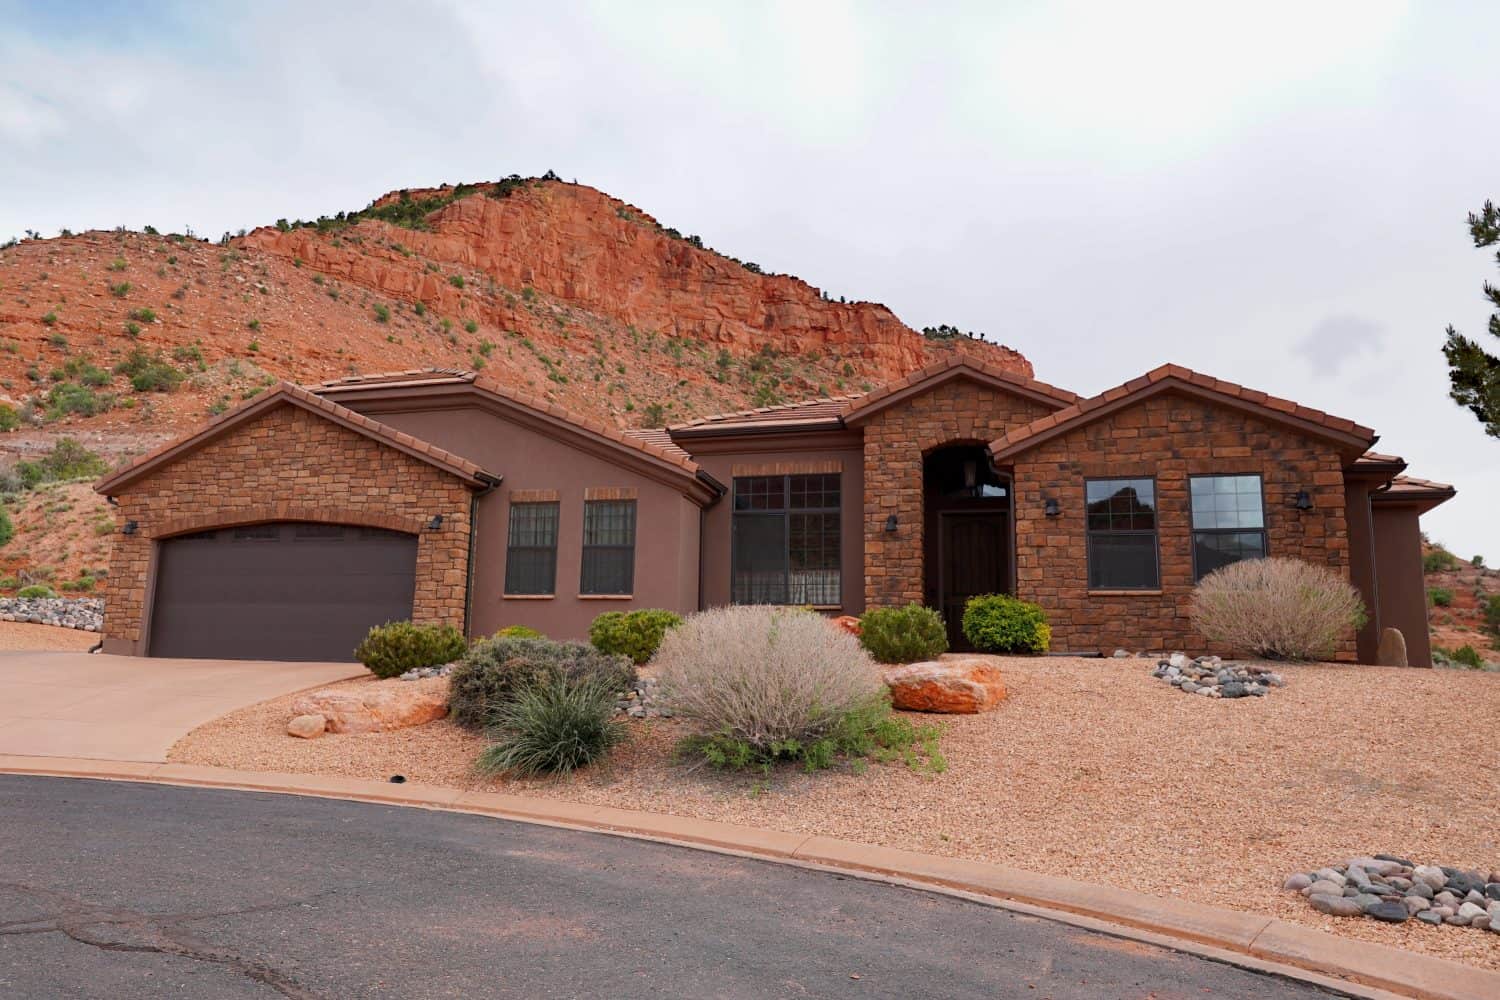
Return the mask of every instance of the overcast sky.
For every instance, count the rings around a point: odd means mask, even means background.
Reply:
[[[1500,559],[1500,444],[1448,398],[1441,334],[1447,322],[1483,336],[1482,280],[1500,280],[1492,255],[1470,246],[1464,215],[1500,193],[1500,64],[1494,59],[1500,5],[1384,2],[1114,3],[841,4],[443,3],[29,4],[0,0],[0,239],[27,229],[190,226],[201,235],[359,207],[390,188],[554,171],[625,199],[717,248],[846,296],[885,302],[912,327],[942,323],[985,332],[1027,354],[1042,379],[1092,394],[1169,360],[1371,424],[1418,476],[1456,483],[1461,496],[1423,519],[1428,532],[1460,553]]]

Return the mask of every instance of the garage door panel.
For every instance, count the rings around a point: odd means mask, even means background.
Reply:
[[[150,655],[163,656],[346,661],[371,626],[412,616],[417,537],[396,532],[351,526],[280,522],[200,533],[161,542],[150,643]]]

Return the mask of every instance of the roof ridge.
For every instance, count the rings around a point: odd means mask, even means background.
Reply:
[[[863,392],[813,397],[786,403],[734,411],[727,411],[708,415],[668,426],[667,430],[674,430],[700,426],[714,422],[772,412],[777,412],[827,403],[843,402],[859,398],[869,393]]]

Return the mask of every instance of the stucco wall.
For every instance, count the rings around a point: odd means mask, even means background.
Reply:
[[[1300,558],[1348,574],[1349,548],[1341,457],[1331,446],[1232,409],[1173,392],[1151,397],[1018,455],[1014,462],[1017,569],[1017,596],[1039,603],[1051,616],[1054,650],[1107,652],[1115,648],[1201,652],[1208,648],[1189,620],[1189,599],[1194,585],[1188,476],[1198,474],[1260,474],[1270,555]],[[1092,592],[1088,589],[1084,488],[1085,478],[1152,476],[1156,481],[1161,589],[1148,592]],[[1355,658],[1355,638],[1352,630],[1339,647],[1339,659]],[[1292,507],[1296,492],[1306,489],[1314,507],[1303,512]],[[1046,497],[1059,500],[1061,515],[1050,519],[1043,514]]]
[[[178,460],[121,489],[118,495],[117,528],[132,520],[139,526],[135,534],[116,534],[106,592],[105,641],[108,652],[146,653],[156,545],[162,538],[216,527],[279,520],[356,524],[413,533],[418,537],[413,620],[463,626],[466,567],[469,541],[470,490],[451,474],[289,403],[247,421]],[[423,530],[434,513],[445,517],[440,531]]]

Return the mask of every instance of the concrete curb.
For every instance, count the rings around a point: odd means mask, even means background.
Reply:
[[[953,894],[1292,978],[1365,998],[1409,997],[1424,1000],[1492,1000],[1500,996],[1500,973],[1402,950],[1339,937],[1277,919],[995,865],[809,835],[794,834],[646,812],[489,792],[318,775],[248,772],[207,766],[0,755],[0,773],[148,782],[345,799],[491,816],[511,820],[635,838],[844,873]]]

